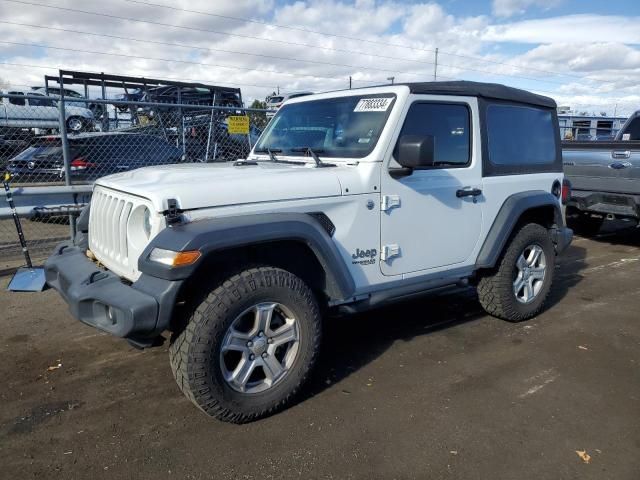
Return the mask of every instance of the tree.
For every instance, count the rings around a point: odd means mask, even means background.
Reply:
[[[265,111],[262,112],[249,112],[249,115],[251,124],[262,130],[267,125],[268,121]],[[257,109],[266,110],[266,102],[255,99],[249,107],[253,109]]]

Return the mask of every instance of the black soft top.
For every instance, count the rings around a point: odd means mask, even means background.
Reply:
[[[556,108],[556,102],[552,98],[532,93],[524,90],[493,83],[485,83],[469,81],[446,81],[438,82],[402,83],[410,88],[411,93],[418,94],[428,94],[470,96],[509,101],[539,106],[547,108]]]

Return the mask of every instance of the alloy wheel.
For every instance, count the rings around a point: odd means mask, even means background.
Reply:
[[[224,379],[231,388],[239,392],[251,394],[265,391],[282,381],[293,366],[299,349],[300,339],[297,320],[291,310],[279,303],[271,302],[262,302],[247,309],[236,318],[228,329],[222,343],[220,355],[220,365]]]
[[[547,263],[545,254],[541,246],[536,244],[531,244],[525,248],[519,257],[516,263],[516,274],[513,283],[513,291],[516,298],[520,303],[530,303],[536,298],[542,289],[545,280]]]

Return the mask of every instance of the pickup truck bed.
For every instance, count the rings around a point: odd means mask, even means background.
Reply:
[[[600,216],[612,215],[616,217],[640,219],[640,141],[582,142],[570,141],[562,144],[565,175],[572,184],[572,197],[568,204],[570,214],[576,210],[584,214]]]

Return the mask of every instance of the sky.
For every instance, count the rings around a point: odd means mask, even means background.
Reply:
[[[350,76],[354,87],[388,83],[391,76],[395,82],[433,81],[436,47],[438,51],[437,80],[461,79],[502,83],[547,95],[577,111],[627,115],[640,108],[640,1],[550,0],[401,1],[393,0],[317,0],[299,1],[269,0],[129,0],[0,0],[0,82],[18,88],[43,84],[43,75],[56,75],[58,69],[75,70],[189,81],[241,87],[245,100],[262,99],[279,88],[281,92],[334,90],[348,87]]]

